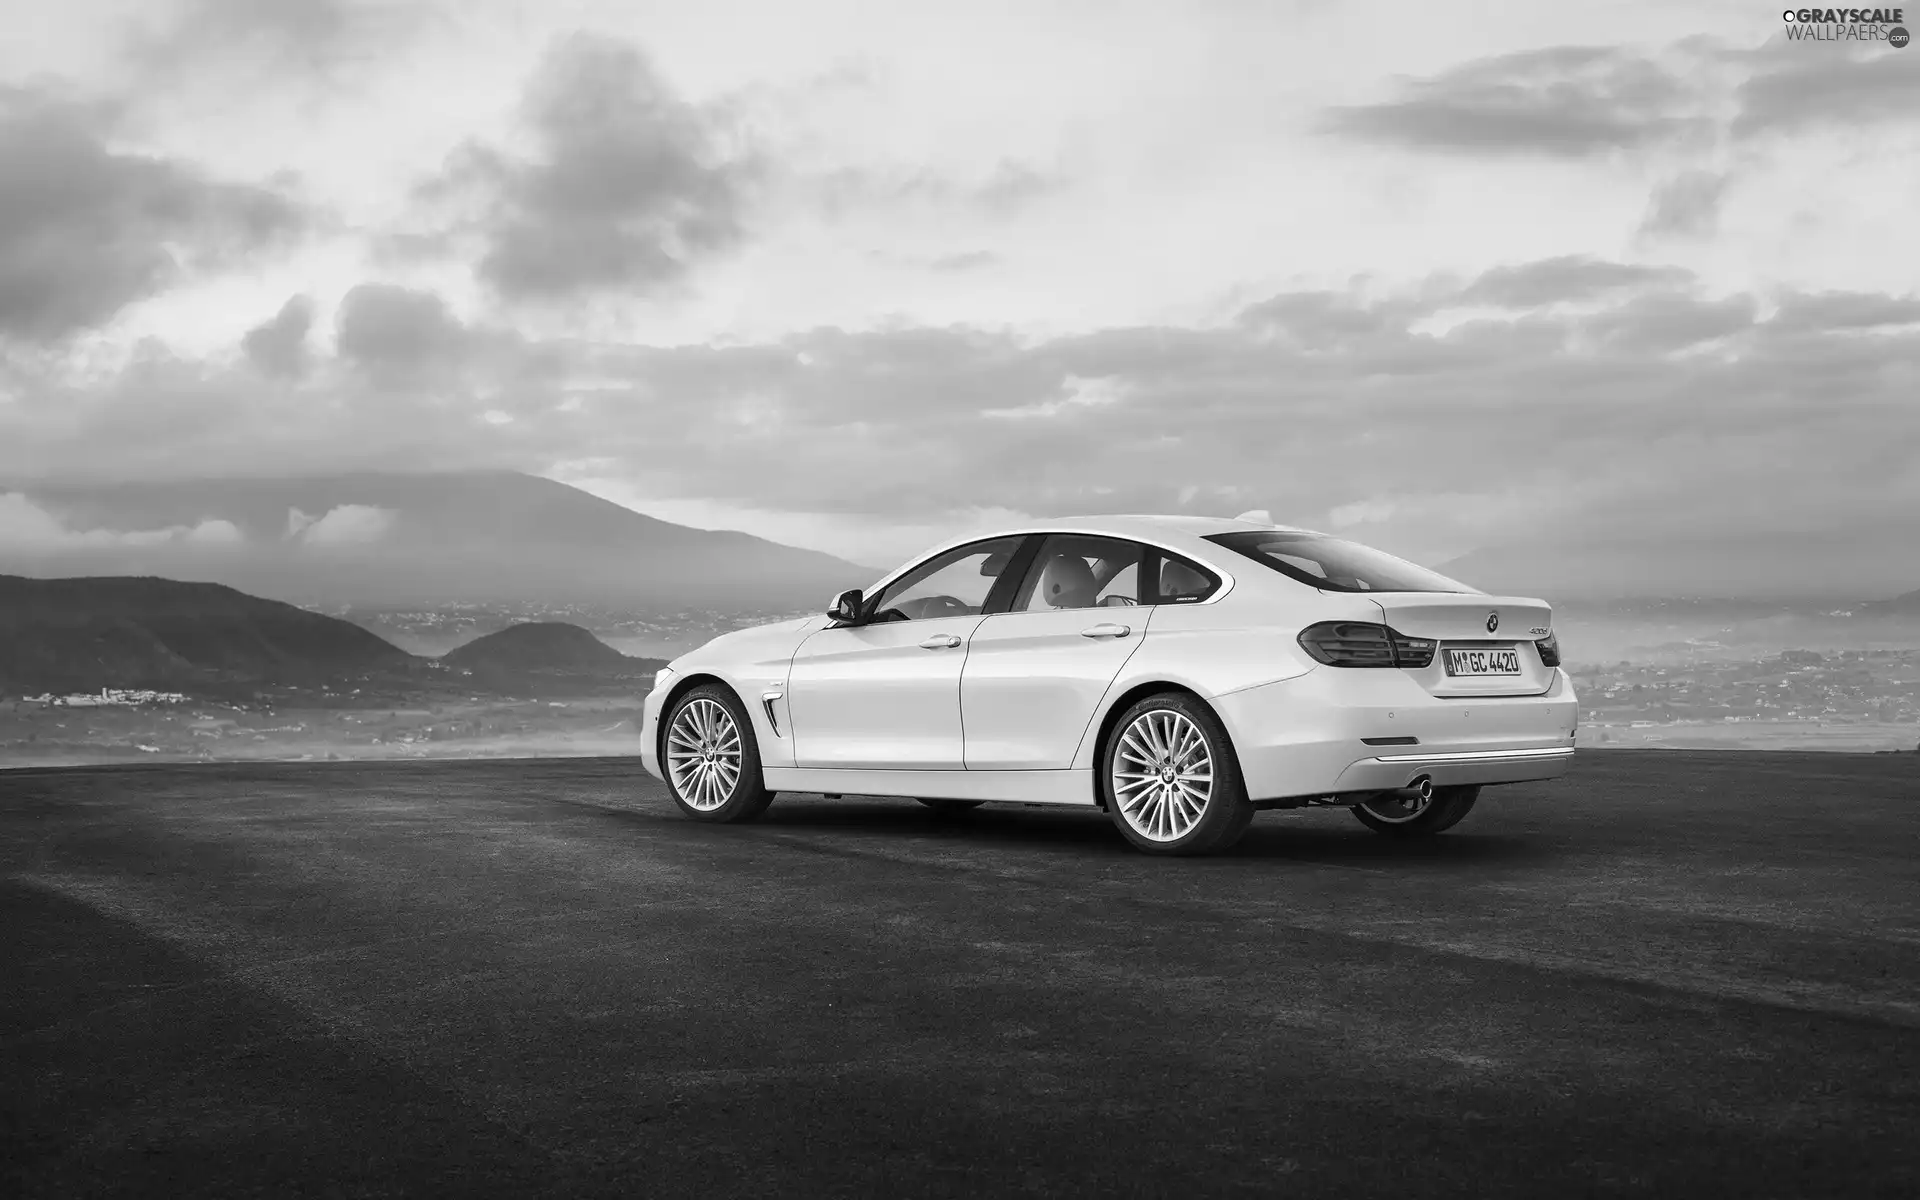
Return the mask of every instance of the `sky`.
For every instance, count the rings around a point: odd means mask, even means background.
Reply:
[[[735,529],[886,566],[927,543],[1035,514],[1259,511],[1436,563],[1480,547],[1552,539],[1766,542],[1772,535],[1920,559],[1920,51],[1884,40],[1792,40],[1779,8],[1756,2],[1394,4],[1224,0],[985,3],[192,0],[0,2],[0,480],[151,479],[368,469],[511,467],[555,478],[670,521]]]

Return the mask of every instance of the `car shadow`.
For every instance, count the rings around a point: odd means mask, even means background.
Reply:
[[[755,827],[788,831],[844,831],[866,835],[896,835],[907,840],[1017,847],[1051,847],[1120,858],[1140,858],[1101,810],[993,805],[957,812],[930,809],[910,800],[858,797],[838,799],[782,794]],[[1564,851],[1552,842],[1500,833],[1476,833],[1458,828],[1431,838],[1390,838],[1371,832],[1346,814],[1323,810],[1261,813],[1237,845],[1211,859],[1236,860],[1268,858],[1332,864],[1485,864],[1518,865],[1551,862]]]

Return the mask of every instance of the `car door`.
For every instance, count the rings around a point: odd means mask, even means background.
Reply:
[[[973,632],[961,681],[961,709],[965,732],[965,766],[971,770],[1043,770],[1068,768],[1100,701],[1124,664],[1142,643],[1151,611],[1139,591],[1146,548],[1121,539],[1076,535],[1049,535],[1041,544],[1006,611],[985,617]]]
[[[797,765],[803,768],[964,770],[964,748],[960,706],[960,683],[969,637],[981,621],[989,598],[1023,539],[1008,537],[972,543],[941,553],[902,575],[868,603],[865,622],[819,630],[802,643],[792,663],[786,695]]]

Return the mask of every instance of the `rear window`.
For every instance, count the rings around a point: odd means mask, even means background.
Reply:
[[[1208,540],[1232,550],[1304,584],[1329,591],[1350,592],[1429,592],[1480,594],[1478,589],[1378,550],[1340,538],[1317,534],[1283,531],[1245,531],[1208,536]]]

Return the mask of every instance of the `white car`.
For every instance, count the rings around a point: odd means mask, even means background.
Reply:
[[[1217,852],[1241,837],[1257,809],[1340,805],[1384,835],[1427,835],[1452,827],[1471,809],[1482,786],[1559,777],[1571,765],[1577,710],[1544,601],[1495,596],[1344,538],[1288,527],[1205,517],[1119,516],[1043,521],[995,536],[949,543],[863,590],[842,592],[826,614],[724,634],[661,669],[643,709],[642,762],[690,818],[725,822],[756,818],[779,791],[914,797],[940,810],[1003,802],[1104,808],[1132,845],[1156,854]]]

